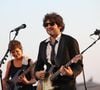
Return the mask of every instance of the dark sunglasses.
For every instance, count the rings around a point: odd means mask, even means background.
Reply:
[[[53,26],[56,24],[53,22],[49,23],[44,23],[43,25],[44,27],[48,27],[48,25]]]

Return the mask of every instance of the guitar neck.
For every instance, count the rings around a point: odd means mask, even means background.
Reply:
[[[58,70],[51,76],[50,80],[51,79],[52,82],[60,73],[60,71]],[[68,63],[63,66],[67,67],[73,63],[70,61]]]
[[[28,67],[26,70],[25,69],[21,75],[23,74],[26,75],[30,70],[32,66]],[[19,74],[19,76],[20,76],[20,75]]]
[[[23,68],[18,71],[15,75],[10,81],[15,82],[17,83],[18,77],[22,76],[22,75],[26,75],[34,65],[29,66],[27,69],[24,69]],[[22,73],[21,72],[22,72]],[[21,73],[21,74],[20,73]],[[19,75],[20,74],[20,75]]]

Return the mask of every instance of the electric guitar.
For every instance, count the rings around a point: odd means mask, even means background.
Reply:
[[[55,66],[52,67],[51,65],[51,67],[48,73],[49,73],[49,76],[43,80],[40,80],[38,81],[37,90],[53,90],[54,88],[52,85],[52,81],[56,79],[56,78],[60,73],[60,71],[58,70],[54,73],[50,72],[54,70],[53,69]],[[77,63],[80,59],[76,59],[76,57],[73,58],[66,64],[63,66],[67,67],[73,63]]]
[[[34,67],[34,64],[33,64],[26,69],[26,67],[21,68],[23,69],[18,70],[16,74],[15,73],[14,77],[7,81],[7,90],[19,90],[17,89],[23,86],[18,85],[19,82],[19,78],[24,75],[25,75],[29,72],[32,67]]]

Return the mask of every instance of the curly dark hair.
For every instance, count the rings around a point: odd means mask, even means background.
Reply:
[[[47,20],[49,20],[51,22],[53,22],[57,24],[59,26],[63,28],[60,29],[61,33],[64,29],[65,27],[64,21],[63,23],[63,18],[59,15],[57,13],[53,12],[54,13],[49,13],[48,15],[48,13],[44,16],[43,23],[43,27]]]
[[[11,40],[9,43],[8,48],[10,52],[16,49],[17,48],[21,49],[22,50],[23,50],[22,47],[21,43],[17,40]]]

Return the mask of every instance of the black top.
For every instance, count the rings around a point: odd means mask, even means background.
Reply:
[[[28,65],[23,65],[20,67],[16,67],[14,66],[14,62],[13,61],[15,60],[11,60],[11,63],[9,75],[11,78],[11,80],[14,80],[15,77],[19,78],[17,77],[24,72],[26,69],[27,71],[27,69],[30,65],[29,66],[30,58],[28,61]],[[18,90],[33,90],[32,87],[33,89],[32,84],[31,85],[27,85],[20,83],[16,83],[16,85],[18,88]],[[31,73],[29,72],[25,75],[28,80],[32,79],[31,78]],[[10,90],[15,90],[13,89],[14,85],[13,82],[11,87],[13,88]],[[15,80],[16,82],[16,79]]]

